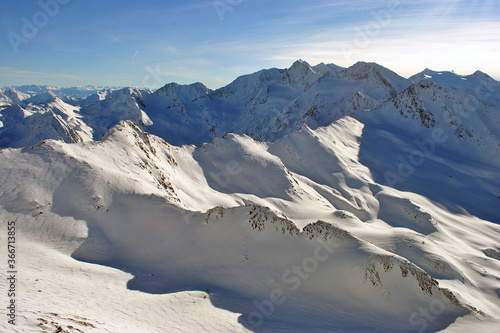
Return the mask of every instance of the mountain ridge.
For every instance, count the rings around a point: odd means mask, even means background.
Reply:
[[[480,74],[463,79],[450,74],[445,87],[431,80],[444,74],[425,73],[428,77],[412,82],[377,64],[360,62],[348,68],[297,61],[288,69],[263,70],[240,78],[222,89],[212,90],[200,83],[188,85],[168,84],[154,92],[133,88],[105,90],[74,106],[48,91],[28,102],[11,105],[0,111],[0,215],[4,221],[16,221],[19,239],[23,238],[19,285],[24,294],[19,325],[25,331],[47,328],[51,321],[66,330],[92,325],[96,330],[159,332],[181,330],[252,332],[283,331],[349,332],[460,331],[473,328],[492,333],[500,324],[498,291],[500,287],[499,245],[500,153],[500,106],[494,82]]]

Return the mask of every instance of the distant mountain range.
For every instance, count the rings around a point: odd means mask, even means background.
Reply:
[[[23,85],[21,86],[14,86],[4,87],[3,90],[13,89],[25,94],[32,96],[50,91],[59,97],[84,98],[97,93],[103,90],[110,89],[117,90],[123,87],[114,87],[108,86],[102,87],[89,85],[85,86],[73,87],[62,87],[43,85]]]
[[[324,126],[347,115],[381,108],[385,105],[394,105],[405,118],[420,119],[423,125],[429,126],[436,121],[433,116],[436,108],[449,108],[451,103],[458,103],[462,99],[480,102],[486,108],[498,107],[500,103],[498,96],[499,83],[484,73],[479,72],[463,77],[450,72],[439,73],[427,70],[406,79],[377,64],[360,62],[348,68],[322,64],[312,67],[304,61],[297,61],[289,69],[271,69],[240,77],[230,84],[217,90],[212,90],[199,83],[188,85],[168,84],[155,91],[127,88],[120,89],[87,87],[55,89],[47,86],[23,86],[21,91],[14,88],[0,92],[0,100],[4,107],[17,105],[30,114],[22,120],[28,123],[31,116],[37,117],[49,109],[58,111],[61,122],[52,123],[57,127],[62,125],[70,131],[76,130],[65,121],[71,117],[79,129],[71,136],[77,141],[98,139],[120,120],[133,120],[136,124],[147,127],[148,132],[158,135],[173,144],[199,144],[231,132],[248,135],[257,140],[275,140],[298,129],[304,124],[312,128]],[[450,124],[463,138],[471,131],[466,124]],[[5,135],[0,140],[0,146],[16,146],[16,142],[5,142]],[[428,101],[429,94],[440,94],[440,101]],[[108,113],[106,124],[93,116]],[[58,137],[36,133],[36,138],[57,139]],[[437,83],[435,85],[418,85],[421,80]],[[67,110],[74,110],[75,117],[66,115]],[[9,124],[5,122],[2,132],[9,131]],[[490,136],[487,127],[485,132],[475,134]],[[16,111],[4,110],[4,116]],[[84,92],[88,97],[77,97]],[[37,88],[41,93],[32,95]],[[422,112],[415,105],[423,106]],[[41,130],[47,130],[48,126],[42,126]],[[30,144],[37,143],[31,139]]]

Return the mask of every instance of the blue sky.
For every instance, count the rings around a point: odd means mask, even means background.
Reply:
[[[271,67],[285,68],[300,58],[314,65],[321,62],[349,66],[360,60],[376,62],[406,77],[428,68],[436,70],[452,70],[461,74],[470,74],[479,69],[500,80],[500,2],[496,0],[442,1],[390,0],[386,1],[254,0],[133,1],[57,0],[1,0],[0,5],[0,86],[28,84],[45,84],[63,86],[88,85],[145,86],[156,88],[170,82],[185,84],[199,81],[211,88],[217,88],[227,84],[240,75]]]

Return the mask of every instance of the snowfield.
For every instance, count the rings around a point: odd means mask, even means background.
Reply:
[[[498,331],[500,327],[500,102],[500,83],[480,72],[465,77],[426,70],[407,80],[373,63],[358,63],[346,69],[333,65],[310,66],[299,60],[288,69],[269,69],[239,78],[215,92],[199,84],[184,86],[169,84],[155,92],[128,88],[82,98],[71,105],[47,91],[37,96],[17,94],[0,113],[0,204],[2,268],[7,262],[8,225],[16,225],[16,326],[0,320],[0,330],[8,332],[429,332]],[[9,290],[10,280],[0,279],[0,290]],[[4,309],[10,298],[2,297]]]

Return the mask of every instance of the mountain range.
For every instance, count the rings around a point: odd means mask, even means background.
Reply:
[[[173,332],[197,331],[226,332],[461,332],[470,329],[496,333],[500,325],[500,82],[479,71],[467,76],[427,69],[407,79],[376,63],[359,62],[348,68],[323,63],[313,67],[300,59],[285,69],[268,69],[240,77],[224,87],[212,91],[201,83],[182,85],[170,83],[157,90],[130,88],[11,88],[0,91],[0,214],[2,222],[15,221],[19,237],[18,322],[19,331]]]

